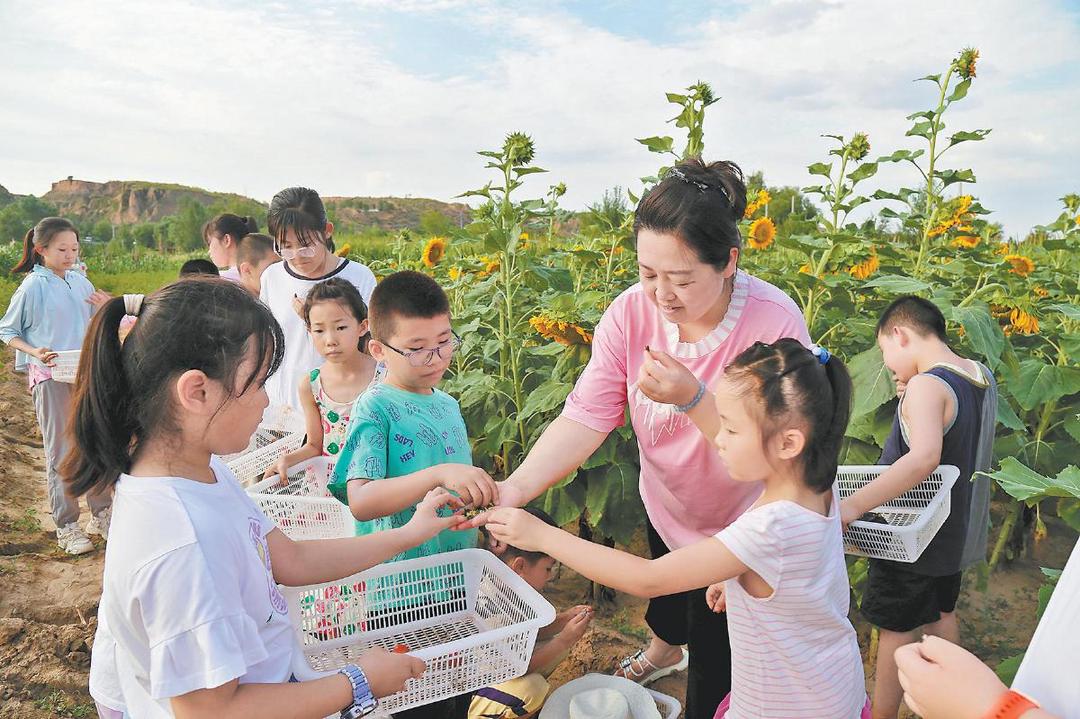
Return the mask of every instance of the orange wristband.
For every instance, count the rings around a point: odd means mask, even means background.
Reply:
[[[1039,708],[1037,703],[1019,692],[1009,690],[1001,695],[990,711],[986,714],[984,719],[1018,719],[1029,710]]]

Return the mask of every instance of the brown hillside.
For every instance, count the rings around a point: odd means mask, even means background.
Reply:
[[[462,203],[447,203],[436,200],[423,198],[371,197],[325,197],[324,202],[330,215],[338,227],[346,230],[374,226],[389,230],[420,227],[421,216],[432,211],[445,215],[456,226],[461,226],[470,221],[470,208]]]
[[[209,205],[218,202],[240,203],[258,205],[257,201],[236,194],[210,192],[200,188],[136,181],[114,181],[100,183],[69,178],[53,183],[51,190],[43,196],[44,200],[56,206],[61,215],[77,218],[83,222],[94,222],[103,219],[116,224],[130,224],[160,220],[178,212],[183,199],[190,198],[203,205]]]

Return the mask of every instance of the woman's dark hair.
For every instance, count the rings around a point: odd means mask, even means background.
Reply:
[[[35,265],[44,264],[44,259],[34,248],[43,249],[49,245],[56,235],[69,231],[75,233],[78,240],[79,234],[75,226],[68,219],[57,217],[46,217],[40,221],[24,235],[23,255],[19,263],[11,271],[15,273],[27,273],[32,271]]]
[[[803,466],[805,483],[819,493],[829,490],[834,483],[839,457],[851,410],[852,382],[845,365],[837,356],[830,356],[824,365],[818,357],[795,339],[785,338],[770,344],[757,342],[742,352],[725,370],[725,374],[737,382],[745,382],[762,407],[768,427],[796,418],[801,419],[806,429],[806,441],[800,459]]]
[[[674,235],[691,248],[702,262],[720,269],[726,268],[729,262],[731,248],[741,247],[742,238],[737,225],[746,208],[746,190],[741,169],[731,161],[719,161],[706,164],[697,157],[681,161],[667,172],[664,178],[643,197],[636,208],[633,228],[635,235],[642,229]]]
[[[196,258],[185,261],[179,270],[179,276],[183,277],[191,275],[199,275],[220,276],[220,272],[213,262],[202,258]]]
[[[305,324],[310,328],[310,313],[313,306],[321,302],[337,302],[346,308],[359,324],[368,319],[368,310],[359,291],[351,282],[338,278],[331,278],[315,285],[307,295],[302,310],[302,314]],[[360,337],[358,348],[365,353],[371,332]]]
[[[118,329],[127,309],[122,295],[109,300],[96,312],[83,343],[69,428],[74,443],[60,470],[74,496],[112,486],[120,474],[129,470],[132,457],[149,438],[166,436],[177,429],[170,396],[172,382],[184,371],[199,370],[231,390],[232,396],[240,396],[273,374],[281,364],[284,348],[283,332],[268,308],[238,284],[221,278],[191,277],[174,282],[145,298],[137,321],[121,345]],[[250,351],[261,361],[242,378],[238,371]]]
[[[203,238],[208,247],[212,238],[220,238],[228,234],[236,245],[245,235],[259,232],[258,222],[252,217],[248,216],[243,217],[229,213],[224,213],[218,215],[207,222],[203,227]]]
[[[271,201],[268,216],[268,230],[275,240],[275,251],[280,252],[280,247],[287,233],[291,228],[302,246],[309,246],[317,242],[324,243],[329,251],[333,252],[335,247],[332,237],[324,235],[328,221],[324,204],[315,190],[303,187],[289,187],[276,194]]]

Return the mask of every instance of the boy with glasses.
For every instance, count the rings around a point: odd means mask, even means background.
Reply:
[[[420,272],[404,271],[387,276],[373,291],[369,307],[371,334],[369,353],[386,368],[384,380],[361,395],[353,407],[347,437],[328,488],[335,497],[348,505],[356,520],[359,535],[405,525],[427,492],[439,485],[457,494],[468,507],[487,507],[497,500],[496,484],[484,470],[472,466],[471,448],[457,401],[437,388],[460,341],[452,331],[448,297],[434,280]],[[476,529],[460,531],[447,530],[419,546],[403,552],[389,561],[419,557],[476,546]]]

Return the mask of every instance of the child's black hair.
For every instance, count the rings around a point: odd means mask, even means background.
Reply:
[[[395,329],[394,321],[399,318],[430,318],[445,314],[450,315],[449,301],[445,292],[435,280],[423,273],[412,271],[399,271],[386,277],[377,285],[372,293],[369,310],[371,321],[371,333],[374,338],[384,342],[394,335]]]
[[[521,557],[531,565],[550,556],[542,552],[528,551],[520,549],[511,545],[506,545],[505,551],[499,556],[503,562],[507,563],[515,557]],[[526,506],[522,509],[526,512],[539,519],[549,526],[556,527],[558,526],[550,515],[541,509]],[[487,541],[491,537],[484,526],[480,526],[480,531]]]
[[[258,222],[252,217],[248,216],[243,217],[230,213],[224,213],[214,217],[203,226],[203,239],[208,247],[212,238],[221,238],[228,234],[232,239],[235,246],[245,235],[259,232]]]
[[[331,278],[315,285],[307,294],[302,311],[304,321],[310,331],[310,313],[313,306],[321,302],[337,302],[347,309],[360,324],[368,319],[368,310],[358,290],[351,282],[338,278]],[[362,352],[366,352],[368,340],[371,334],[366,334],[360,337],[358,347]]]
[[[241,238],[237,245],[236,263],[238,267],[245,262],[254,266],[263,262],[268,255],[274,254],[274,239],[267,234],[255,233],[250,233]]]
[[[931,335],[947,343],[946,321],[942,312],[937,306],[928,300],[912,295],[907,295],[894,300],[885,310],[878,321],[876,332],[879,336],[898,326],[908,327],[924,337]]]
[[[268,215],[268,230],[270,235],[274,237],[274,249],[280,253],[280,247],[290,229],[295,233],[298,242],[305,247],[317,243],[324,243],[329,251],[333,253],[335,245],[332,237],[325,235],[328,219],[323,201],[315,190],[303,187],[290,187],[279,192],[271,200]]]
[[[173,381],[186,370],[200,370],[239,396],[262,383],[280,367],[284,349],[284,335],[269,309],[240,285],[225,279],[198,276],[177,280],[145,298],[136,323],[121,345],[118,328],[127,311],[123,295],[109,300],[95,314],[83,343],[69,429],[74,444],[60,470],[73,496],[112,486],[120,474],[129,470],[132,456],[150,438],[167,436],[176,430],[171,394]],[[240,367],[251,352],[258,361],[251,371],[240,377]]]
[[[185,261],[179,270],[179,276],[182,277],[192,275],[199,275],[220,276],[220,272],[214,263],[209,260],[202,258],[196,258]]]
[[[77,241],[80,236],[75,226],[68,219],[57,217],[46,217],[40,221],[26,233],[24,237],[22,258],[11,271],[15,273],[30,273],[36,265],[45,264],[42,255],[35,251],[35,248],[43,249],[47,247],[56,235],[68,231],[75,233]]]
[[[768,426],[791,420],[795,417],[802,418],[806,433],[805,444],[800,457],[807,486],[820,493],[828,491],[834,483],[841,449],[851,411],[852,383],[846,367],[838,357],[832,355],[824,365],[817,356],[795,339],[785,338],[770,344],[757,342],[738,355],[725,371],[727,376],[737,381],[746,381],[753,386],[749,391],[759,402]]]
[[[707,164],[698,158],[690,158],[680,162],[653,188],[641,199],[635,211],[633,228],[635,236],[642,229],[675,235],[695,252],[700,261],[721,270],[729,265],[731,249],[741,247],[742,239],[738,226],[746,208],[746,189],[741,169],[731,161],[718,161]]]

